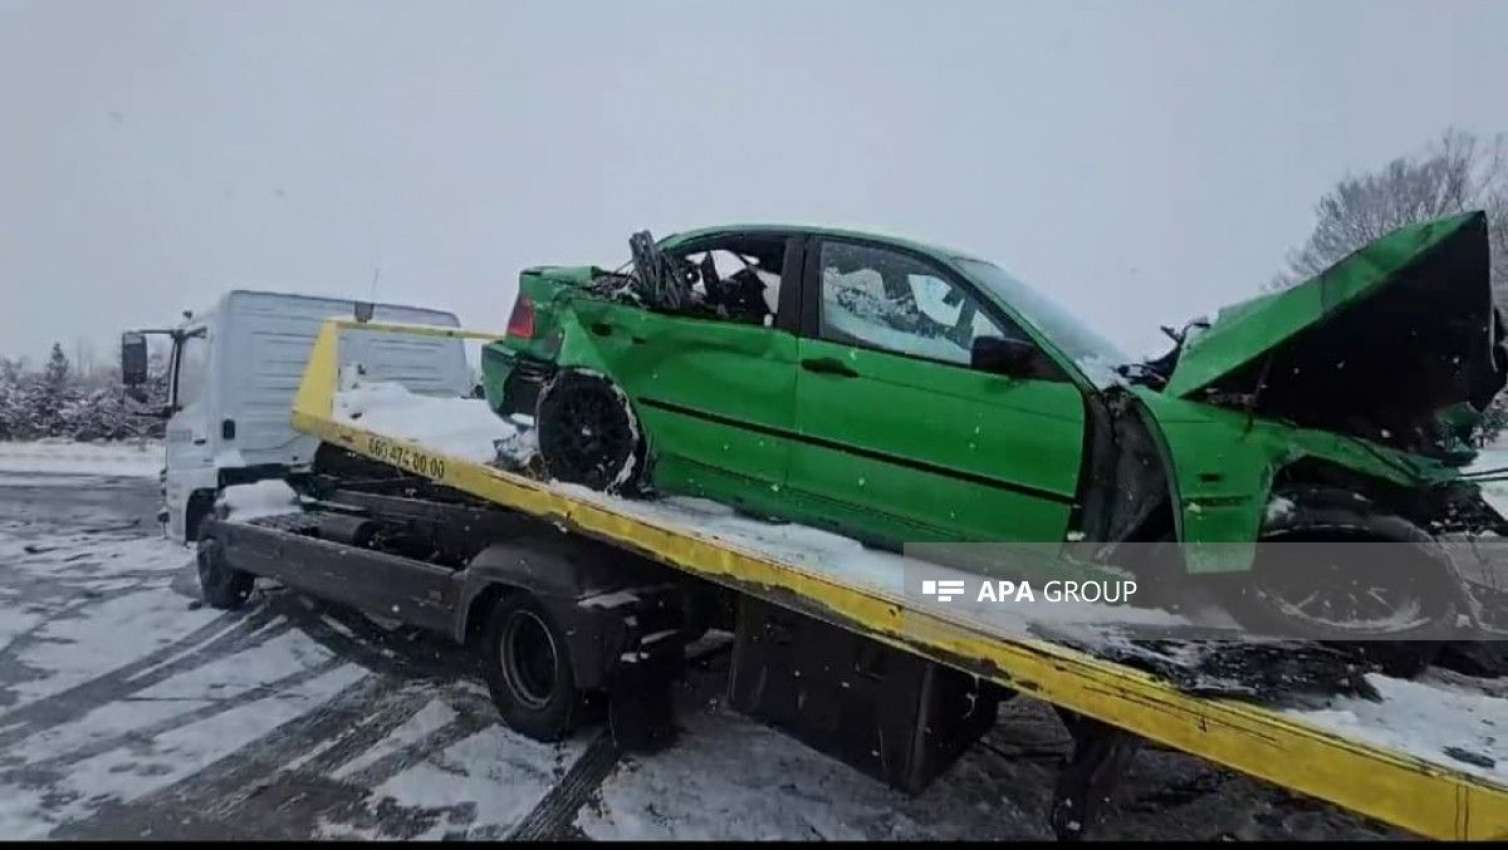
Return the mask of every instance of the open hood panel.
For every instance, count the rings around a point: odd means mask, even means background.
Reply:
[[[1243,302],[1220,312],[1205,331],[1188,336],[1164,392],[1218,404],[1248,408],[1259,415],[1290,420],[1300,425],[1353,434],[1410,451],[1439,456],[1449,452],[1439,424],[1443,413],[1483,409],[1503,386],[1508,360],[1500,318],[1492,303],[1486,217],[1476,212],[1403,228],[1364,247],[1312,279],[1286,291]]]

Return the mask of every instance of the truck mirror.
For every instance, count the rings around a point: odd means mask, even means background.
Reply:
[[[138,333],[128,332],[121,335],[121,371],[123,384],[129,387],[144,385],[148,378],[148,352],[145,335]]]

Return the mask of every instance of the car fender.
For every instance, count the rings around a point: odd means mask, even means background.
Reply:
[[[1336,433],[1301,428],[1237,411],[1139,391],[1151,428],[1164,452],[1174,512],[1176,538],[1183,546],[1185,567],[1190,574],[1242,572],[1250,569],[1274,484],[1283,470],[1300,461],[1311,460],[1333,465],[1380,484],[1414,489],[1452,479],[1454,471],[1432,460],[1399,452]]]
[[[602,326],[609,317],[598,314],[607,312],[591,310],[589,304],[573,304],[571,309],[562,309],[557,317],[560,340],[559,349],[555,361],[559,367],[590,371],[602,374],[611,374],[608,364],[608,358],[603,348],[611,337],[591,331],[590,326]]]

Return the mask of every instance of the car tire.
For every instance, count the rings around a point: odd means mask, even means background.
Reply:
[[[237,570],[230,566],[225,556],[223,546],[219,540],[212,536],[206,536],[199,541],[196,553],[196,566],[203,600],[212,607],[223,610],[235,610],[240,608],[250,596],[254,586],[255,578],[252,574]]]
[[[1317,640],[1357,653],[1393,676],[1411,677],[1423,671],[1441,651],[1442,638],[1455,623],[1461,596],[1453,589],[1452,572],[1432,536],[1402,517],[1375,510],[1370,502],[1352,493],[1312,489],[1291,494],[1295,508],[1264,526],[1252,571],[1233,590],[1229,612],[1245,627],[1262,634]],[[1378,569],[1376,563],[1338,565],[1318,550],[1263,549],[1262,544],[1279,542],[1333,544],[1348,542],[1397,545],[1400,556],[1409,559],[1408,566]],[[1345,598],[1367,597],[1381,606],[1379,619],[1344,621],[1326,619],[1326,593],[1336,600],[1332,610],[1345,614]],[[1356,569],[1366,569],[1366,593],[1356,591]]]
[[[647,457],[646,442],[637,418],[625,394],[610,382],[598,376],[567,370],[558,374],[543,390],[538,404],[536,419],[540,455],[549,476],[560,481],[579,484],[603,492],[636,495],[642,493],[642,480]]]
[[[574,679],[574,669],[567,636],[543,605],[532,595],[521,591],[499,599],[490,615],[484,639],[485,676],[494,704],[508,727],[536,741],[551,742],[563,739],[573,731],[581,701]]]

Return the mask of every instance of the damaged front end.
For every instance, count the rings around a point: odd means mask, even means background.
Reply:
[[[1162,392],[1308,428],[1345,434],[1452,465],[1465,465],[1475,456],[1468,439],[1490,401],[1503,388],[1508,369],[1503,319],[1493,305],[1489,277],[1489,252],[1486,215],[1476,212],[1403,228],[1353,253],[1317,277],[1288,290],[1254,299],[1221,311],[1205,330],[1193,326],[1183,340]]]
[[[1502,546],[1508,523],[1483,497],[1476,477],[1461,470],[1478,455],[1473,440],[1482,416],[1508,377],[1508,353],[1502,314],[1492,305],[1486,218],[1479,212],[1403,228],[1359,250],[1304,284],[1224,309],[1209,320],[1189,324],[1170,355],[1127,372],[1137,386],[1122,394],[1135,396],[1163,450],[1175,531],[1188,574],[1249,574],[1238,583],[1249,600],[1254,588],[1275,597],[1279,578],[1290,586],[1285,623],[1299,620],[1299,608],[1322,589],[1315,578],[1339,552],[1353,562],[1331,595],[1367,596],[1392,581],[1394,591],[1443,562],[1451,589],[1435,585],[1435,626],[1460,624],[1468,634],[1503,634],[1508,620],[1508,546]],[[1295,570],[1290,553],[1312,554],[1316,562]],[[1273,545],[1302,540],[1311,550]]]

